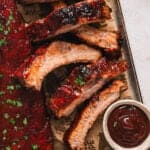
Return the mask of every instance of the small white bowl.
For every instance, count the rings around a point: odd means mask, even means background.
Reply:
[[[137,146],[130,148],[126,148],[121,146],[114,141],[111,137],[109,133],[107,124],[108,118],[111,112],[116,108],[122,105],[126,105],[126,104],[135,106],[141,109],[146,115],[150,122],[150,112],[149,108],[146,107],[146,106],[139,102],[135,100],[129,99],[123,99],[121,100],[120,100],[112,104],[106,111],[104,115],[103,122],[103,129],[104,135],[107,141],[114,150],[148,150],[150,147],[150,133],[147,137],[144,141],[144,142]]]

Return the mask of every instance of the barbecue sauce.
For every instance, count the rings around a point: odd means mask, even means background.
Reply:
[[[133,147],[137,146],[143,142],[146,138],[150,132],[150,123],[147,117],[143,111],[136,107],[131,105],[122,105],[115,109],[110,115],[108,121],[108,129],[113,140],[121,146],[131,148],[129,147]]]

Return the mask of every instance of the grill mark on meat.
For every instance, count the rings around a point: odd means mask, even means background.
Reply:
[[[93,97],[89,102],[89,104],[85,107],[76,121],[72,123],[72,127],[66,133],[65,139],[72,150],[81,149],[85,149],[85,139],[88,132],[90,128],[91,128],[98,117],[103,114],[104,111],[108,106],[119,98],[121,94],[121,92],[127,89],[127,84],[120,80],[116,80],[107,88],[98,94],[94,96]]]
[[[87,24],[92,22],[103,21],[111,18],[111,10],[106,4],[104,0],[95,0],[91,1],[85,1],[77,3],[76,4],[65,7],[58,10],[54,10],[54,12],[50,13],[46,18],[39,20],[27,26],[26,30],[28,34],[32,41],[38,41],[46,39],[72,30],[84,24]]]
[[[15,75],[21,79],[25,84],[28,87],[32,87],[37,90],[40,90],[42,85],[42,82],[47,75],[49,73],[55,69],[61,66],[66,65],[71,63],[84,62],[93,62],[99,59],[101,55],[100,56],[100,52],[96,50],[85,45],[78,45],[65,42],[57,41],[58,42],[53,42],[51,45],[46,48],[41,48],[36,51],[36,54],[35,54],[26,60],[21,67],[18,68]]]
[[[101,48],[104,48],[105,51],[110,52],[114,52],[118,50],[119,50],[119,41],[118,43],[119,38],[119,34],[115,32],[108,31],[104,31],[99,29],[94,28],[94,27],[87,26],[83,26],[73,31],[76,35],[78,37],[82,40],[92,45],[97,46]]]
[[[115,62],[111,62],[104,58],[103,58],[94,64],[88,65],[82,65],[78,67],[76,67],[65,81],[57,88],[55,92],[49,100],[47,105],[54,113],[57,117],[60,117],[67,116],[72,113],[77,106],[82,103],[87,99],[89,98],[108,81],[113,78],[121,74],[125,71],[127,70],[128,66],[126,61]]]
[[[16,150],[20,149],[23,150],[28,150],[32,149],[32,146],[35,145],[41,150],[52,150],[52,137],[49,120],[47,118],[45,113],[43,95],[39,92],[35,92],[26,89],[21,86],[18,82],[13,80],[11,77],[12,72],[22,63],[24,59],[28,57],[31,53],[31,49],[30,45],[29,40],[24,31],[24,27],[22,24],[21,18],[17,11],[16,5],[14,0],[0,0],[0,20],[3,19],[5,24],[1,25],[4,30],[0,32],[0,40],[4,39],[7,42],[3,45],[0,45],[0,149],[3,150],[7,149]],[[7,32],[7,27],[10,29]],[[2,32],[5,31],[5,33]]]

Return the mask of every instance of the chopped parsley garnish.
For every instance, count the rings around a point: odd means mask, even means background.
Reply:
[[[7,26],[5,26],[1,24],[0,25],[0,32],[2,32],[5,36],[9,34],[10,30],[10,25],[12,22],[14,18],[13,15],[12,11],[10,11],[10,13],[8,17],[8,19],[6,25]],[[7,44],[7,43],[6,39],[1,39],[0,42],[0,47],[1,47]]]
[[[80,74],[81,73],[84,75],[88,76],[90,73],[90,72],[89,68],[85,66],[81,66],[80,70]]]
[[[9,114],[8,113],[4,113],[3,117],[6,119],[10,118],[9,117]]]
[[[18,127],[16,126],[14,126],[14,130],[17,131],[18,131]]]
[[[10,30],[4,30],[4,35],[8,35],[9,31]]]
[[[1,23],[0,26],[0,32],[1,32],[5,35],[6,35],[10,32],[8,31],[10,30],[6,29],[5,28]]]
[[[7,138],[4,136],[2,139],[5,141]]]
[[[13,14],[11,11],[8,19],[8,20],[12,21],[14,19]]]
[[[4,31],[4,27],[1,23],[0,25],[0,32],[3,32]]]
[[[23,124],[26,125],[28,124],[28,121],[26,117],[23,119]]]
[[[13,126],[16,122],[14,118],[11,118],[10,121],[10,122]]]
[[[7,88],[7,90],[12,91],[15,89],[14,85],[8,85]]]
[[[0,96],[5,95],[5,92],[4,91],[0,91]]]
[[[12,11],[10,11],[10,16],[9,14],[8,20],[6,24],[6,26],[9,26],[13,20],[14,19]]]
[[[2,132],[3,136],[4,135],[7,133],[7,129],[4,129]]]
[[[16,142],[13,142],[12,145],[16,145]]]
[[[15,85],[16,89],[20,89],[22,86],[19,84],[17,84]]]
[[[12,147],[8,146],[4,149],[7,150],[11,150],[11,148]]]
[[[82,76],[79,75],[75,80],[75,83],[80,86],[83,86],[85,83]]]
[[[20,114],[16,114],[16,118],[20,118]]]
[[[32,150],[38,150],[38,145],[36,144],[32,144]]]
[[[0,79],[3,78],[3,74],[1,72],[0,75]]]
[[[7,43],[6,39],[0,39],[0,47],[1,47],[7,44]]]
[[[24,136],[24,139],[27,140],[28,140],[28,136]]]
[[[10,104],[14,106],[21,107],[23,106],[23,103],[22,102],[17,100],[7,99],[6,102],[8,104]]]
[[[7,86],[7,90],[9,90],[11,92],[15,90],[16,89],[20,89],[21,87],[21,85],[19,84],[15,84],[17,85],[9,85]]]

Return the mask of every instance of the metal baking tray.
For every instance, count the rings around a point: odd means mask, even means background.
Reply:
[[[136,72],[135,68],[132,54],[132,50],[131,50],[129,41],[127,33],[124,19],[121,7],[120,1],[118,0],[114,0],[114,1],[116,5],[116,14],[119,26],[121,30],[121,32],[124,38],[124,42],[123,46],[124,50],[123,52],[125,56],[125,57],[128,62],[130,66],[130,68],[128,72],[128,82],[130,82],[131,86],[132,94],[133,92],[132,98],[137,99],[135,100],[142,102],[143,104],[143,99],[142,97],[140,88]]]
[[[143,102],[136,73],[131,50],[127,34],[123,15],[121,7],[119,0],[105,0],[112,9],[112,20],[108,22],[108,26],[103,28],[105,29],[106,28],[110,30],[115,30],[120,32],[123,38],[123,42],[121,50],[122,52],[123,58],[127,60],[130,67],[127,73],[125,73],[125,77],[127,81],[129,89],[120,97],[124,98],[128,98],[135,99],[138,101]],[[109,145],[106,141],[104,137],[101,124],[102,122],[102,117],[99,117],[92,128],[89,132],[87,136],[85,146],[86,144],[86,150],[111,150],[110,146]],[[57,150],[68,150],[67,146],[63,143],[63,136],[65,132],[69,127],[74,117],[77,112],[76,112],[67,118],[57,119],[54,117],[51,118],[51,125],[54,135],[54,149]],[[27,8],[30,13],[30,9],[35,12],[36,16],[32,15],[33,13],[30,15],[24,15],[24,19],[27,21],[30,21],[30,19],[34,19],[33,20],[38,18],[38,13],[39,9],[37,4],[35,7],[30,6],[31,8]],[[22,7],[19,6],[20,10],[21,11],[22,11]]]
[[[123,40],[122,48],[121,49],[123,57],[124,60],[125,58],[128,62],[130,67],[127,73],[125,73],[125,77],[127,81],[128,85],[128,90],[120,97],[124,98],[128,98],[135,99],[143,103],[138,81],[133,60],[132,53],[129,42],[126,30],[124,19],[121,7],[119,0],[106,0],[112,9],[112,20],[106,23],[109,25],[106,27],[104,27],[104,29],[106,28],[114,31],[114,29],[120,32],[122,36]],[[111,148],[107,142],[106,141],[104,137],[101,124],[102,122],[102,117],[100,117],[96,122],[92,128],[89,132],[87,136],[85,146],[86,144],[86,150],[111,150]],[[68,129],[73,119],[75,114],[73,114],[67,118],[65,118],[57,120],[55,118],[51,120],[52,129],[54,133],[55,138],[54,149],[68,150],[66,149],[68,149],[63,142],[63,136],[64,132]]]

